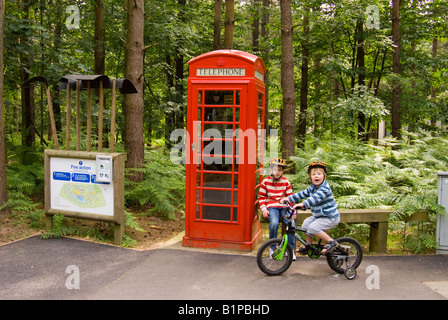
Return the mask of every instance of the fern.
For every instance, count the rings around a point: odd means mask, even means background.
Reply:
[[[395,221],[404,215],[408,216],[419,210],[425,210],[429,213],[430,219],[425,228],[417,232],[414,240],[419,242],[419,247],[414,243],[409,242],[413,252],[420,252],[425,249],[434,248],[433,234],[435,227],[435,215],[440,214],[447,214],[445,208],[438,204],[437,193],[437,172],[446,170],[448,166],[448,140],[442,137],[434,137],[427,133],[421,132],[407,135],[409,143],[388,138],[382,146],[341,138],[330,141],[308,140],[304,150],[296,150],[296,156],[289,159],[295,163],[297,173],[293,175],[287,175],[291,182],[295,192],[306,188],[310,182],[305,170],[308,164],[314,160],[320,160],[326,162],[328,167],[328,181],[332,187],[335,198],[340,208],[388,208],[396,211],[391,216],[391,221]]]
[[[150,209],[147,210],[148,214],[157,214],[166,219],[175,219],[174,213],[185,204],[185,166],[178,164],[174,164],[170,161],[169,157],[162,148],[147,151],[145,157],[147,160],[142,169],[131,169],[142,171],[146,179],[141,182],[137,182],[126,180],[125,185],[125,201],[128,206],[137,205],[141,206],[150,204]]]
[[[129,212],[126,210],[124,211],[125,217],[125,225],[129,227],[138,231],[144,232],[145,230],[135,221],[135,217]]]

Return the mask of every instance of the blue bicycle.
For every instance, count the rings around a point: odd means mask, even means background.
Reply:
[[[299,233],[305,234],[307,230],[299,227],[293,227],[291,221],[295,210],[289,202],[287,205],[287,218],[288,222],[286,228],[286,233],[280,238],[270,239],[261,245],[257,253],[257,264],[261,271],[270,276],[279,275],[286,271],[290,266],[293,260],[293,250],[288,244],[288,234],[293,235],[301,244],[306,245],[306,242]],[[320,239],[317,244],[311,245],[307,253],[308,257],[312,259],[317,259],[322,255],[326,256],[327,262],[331,269],[340,274],[344,274],[347,279],[354,279],[357,274],[356,268],[360,265],[363,257],[362,248],[358,241],[350,237],[342,237],[337,239],[338,245],[328,252],[322,253],[324,245]]]

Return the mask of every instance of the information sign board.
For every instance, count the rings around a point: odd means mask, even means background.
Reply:
[[[126,159],[126,154],[118,153],[100,153],[81,151],[49,150],[45,150],[45,209],[48,215],[59,213],[69,217],[89,219],[116,223],[122,226],[124,222],[124,166]],[[104,168],[111,172],[114,177],[110,182],[98,181],[97,176],[98,168]],[[105,168],[104,163],[98,166],[97,159],[109,159],[108,163],[112,168]]]
[[[114,216],[114,192],[113,183],[99,182],[97,180],[96,160],[92,160],[77,158],[62,158],[52,157],[50,160],[50,171],[51,209],[80,212],[111,216]]]

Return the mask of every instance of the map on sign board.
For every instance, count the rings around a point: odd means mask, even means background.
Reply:
[[[114,192],[113,183],[96,182],[96,160],[77,159],[52,157],[50,159],[50,171],[51,209],[88,213],[112,216],[114,215]]]
[[[79,207],[90,208],[98,208],[106,206],[106,204],[102,190],[96,185],[80,183],[64,183],[59,194],[63,198],[67,200],[73,204]]]

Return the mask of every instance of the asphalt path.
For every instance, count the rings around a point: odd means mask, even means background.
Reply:
[[[300,256],[284,274],[273,277],[267,276],[258,269],[254,252],[246,254],[221,252],[184,248],[175,240],[158,249],[141,251],[68,238],[42,240],[38,235],[0,246],[0,300],[153,300],[190,301],[190,306],[205,301],[242,301],[332,300],[448,300],[448,255],[432,255],[386,256],[372,255],[365,256],[354,280],[349,280],[331,270],[324,258],[313,260]],[[178,308],[172,312],[187,312],[189,307],[185,304],[185,310]],[[201,309],[191,309],[192,313],[206,311]],[[222,315],[225,310],[218,308],[214,310]],[[256,308],[254,312],[263,312]],[[234,305],[233,312],[237,310]]]

